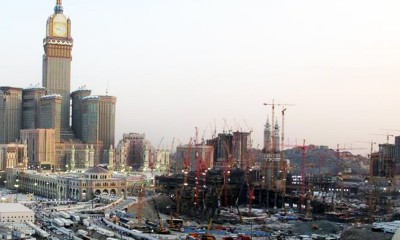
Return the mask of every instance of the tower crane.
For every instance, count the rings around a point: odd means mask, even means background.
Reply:
[[[370,154],[369,159],[370,157],[369,165],[370,163],[369,167],[370,169],[369,174],[371,179],[373,176],[373,157],[372,159],[373,148],[374,144],[378,144],[372,140],[370,141],[357,141],[355,142],[362,143],[366,143],[370,144]]]
[[[195,156],[194,154],[196,165],[196,174],[195,179],[194,198],[194,204],[197,208],[198,205],[199,199],[199,193],[200,187],[199,185],[201,176],[202,166],[201,162],[201,157],[199,157],[198,138],[198,129],[199,128],[195,127],[195,135],[194,146],[194,150]]]
[[[373,135],[386,136],[387,144],[389,144],[389,139],[390,137],[394,137],[394,135],[392,134],[387,133],[385,134],[370,134]]]
[[[188,174],[190,170],[190,158],[192,142],[192,138],[190,138],[190,140],[187,146],[187,151],[184,158],[184,172],[183,170],[184,176],[184,181],[183,185],[186,186],[187,186],[187,180]]]
[[[188,176],[190,169],[190,157],[192,141],[192,139],[191,137],[187,146],[187,150],[184,157],[183,162],[183,169],[182,171],[184,175],[183,179],[183,183],[182,186],[177,193],[176,200],[177,204],[177,208],[176,210],[178,217],[180,213],[181,201],[181,197],[183,193],[185,188],[188,184],[187,182]]]
[[[300,202],[300,208],[301,210],[301,206],[304,204],[305,190],[305,174],[306,156],[306,151],[310,149],[313,149],[313,146],[306,146],[305,143],[305,139],[303,139],[303,145],[284,145],[287,146],[296,147],[302,151],[301,168],[301,183]]]
[[[169,156],[168,169],[168,174],[172,174],[172,162],[173,150],[174,146],[175,138],[173,137],[171,145],[171,148]]]

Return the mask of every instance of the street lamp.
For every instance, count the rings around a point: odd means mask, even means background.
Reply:
[[[14,186],[16,189],[16,195],[15,202],[18,202],[18,189],[19,185],[17,184],[14,185]],[[18,180],[17,178],[17,182],[18,184]]]

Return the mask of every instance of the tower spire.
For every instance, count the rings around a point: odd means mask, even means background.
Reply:
[[[56,5],[54,9],[54,10],[56,14],[61,13],[63,13],[62,0],[58,0],[56,1]]]

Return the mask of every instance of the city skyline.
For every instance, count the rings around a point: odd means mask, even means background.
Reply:
[[[400,5],[394,1],[386,1],[377,5],[372,1],[346,1],[331,3],[316,1],[304,1],[300,3],[289,1],[276,3],[257,1],[174,1],[170,2],[154,1],[145,3],[133,1],[119,1],[119,5],[110,5],[105,1],[74,1],[63,0],[64,13],[71,18],[74,43],[71,77],[71,91],[85,84],[94,94],[103,95],[107,93],[118,98],[116,118],[116,143],[124,133],[133,132],[145,133],[147,138],[156,146],[164,136],[161,146],[169,148],[173,137],[176,145],[180,142],[185,145],[195,133],[195,127],[199,127],[199,138],[205,133],[205,138],[210,138],[215,120],[218,133],[228,129],[248,131],[252,129],[253,146],[262,146],[263,127],[268,113],[271,120],[271,110],[262,105],[263,101],[295,104],[286,111],[285,136],[293,144],[301,144],[304,138],[308,144],[327,145],[331,147],[356,145],[369,151],[369,146],[354,141],[367,141],[386,142],[386,134],[400,134],[396,131],[384,131],[380,129],[398,129],[399,116],[395,111],[399,100],[396,96],[398,84],[399,44],[400,34],[394,30],[400,25],[400,18],[395,11]],[[1,85],[25,88],[32,84],[41,84],[42,75],[41,60],[46,19],[53,11],[55,0],[36,2],[24,1],[0,2],[0,44],[3,57],[0,61],[0,71]],[[280,107],[276,107],[276,116],[280,116]]]

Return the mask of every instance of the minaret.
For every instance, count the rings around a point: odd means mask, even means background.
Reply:
[[[112,145],[111,145],[109,150],[108,153],[109,157],[108,155],[108,170],[113,170],[114,166],[114,149]]]
[[[267,115],[267,118],[264,130],[264,145],[265,153],[267,153],[267,154],[271,152],[271,126],[269,122],[269,118]]]
[[[91,145],[89,151],[89,165],[90,167],[94,167],[95,166],[94,159],[94,155],[95,151],[94,150],[93,145]]]
[[[89,148],[87,144],[85,147],[84,154],[85,152],[84,159],[84,165],[85,169],[88,169],[89,167]]]
[[[274,145],[276,145],[272,147],[274,147],[274,153],[276,154],[280,152],[280,132],[277,118],[275,123],[274,130]],[[275,155],[274,157],[276,157]]]
[[[42,83],[46,89],[48,94],[58,94],[62,96],[61,111],[61,131],[68,131],[70,126],[69,124],[70,114],[70,86],[72,53],[73,40],[71,36],[71,24],[70,19],[63,14],[62,0],[57,0],[54,9],[54,13],[47,19],[46,36],[43,41],[44,52],[43,56]]]
[[[72,171],[75,170],[76,165],[75,158],[75,148],[73,144],[71,148],[70,164],[70,168]]]

